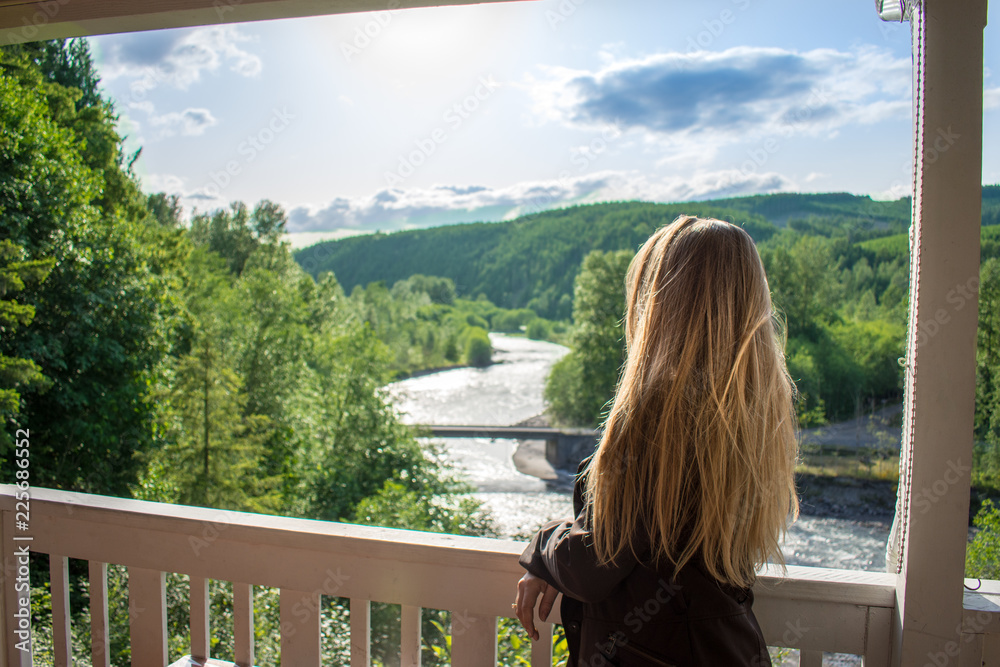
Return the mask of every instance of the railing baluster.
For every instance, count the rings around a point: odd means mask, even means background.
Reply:
[[[371,644],[370,621],[370,600],[350,598],[350,619],[351,667],[370,667],[370,648]]]
[[[497,649],[497,617],[491,617],[472,615],[465,612],[452,612],[452,664],[464,667],[492,667],[496,665]]]
[[[89,587],[91,622],[91,655],[92,667],[110,667],[109,626],[107,576],[107,563],[94,561],[90,561],[88,565],[89,573]]]
[[[128,567],[128,575],[130,640],[131,644],[132,663],[138,665],[167,665],[165,579],[165,572],[132,567]]]
[[[823,659],[823,651],[805,650],[800,650],[799,661],[800,667],[822,667]]]
[[[68,564],[68,557],[50,553],[49,557],[53,644],[55,667],[68,667],[72,662],[72,650],[70,628]]]
[[[892,621],[892,610],[885,607],[869,607],[866,629],[864,654],[862,660],[863,667],[888,667],[890,663],[890,637]]]
[[[191,575],[190,580],[190,635],[191,639],[190,654],[194,658],[204,661],[210,657],[210,639],[208,583],[207,578]]]
[[[402,605],[401,612],[401,667],[420,667],[421,663],[421,608],[416,606]]]
[[[532,667],[552,667],[552,649],[553,627],[551,623],[536,623],[536,627],[539,633],[539,640],[532,643],[531,656],[531,661]]]
[[[233,582],[234,620],[234,634],[235,648],[234,653],[235,663],[242,667],[254,667],[254,632],[253,609],[253,588],[251,584]]]
[[[283,588],[280,592],[281,650],[281,663],[297,667],[319,667],[321,652],[320,617],[320,597],[318,592],[307,593]]]
[[[982,667],[1000,667],[1000,634],[992,633],[983,635],[982,652]]]
[[[15,588],[14,582],[18,577],[28,577],[28,556],[20,556],[21,548],[27,549],[30,543],[26,541],[18,541],[15,531],[15,517],[13,511],[0,512],[0,532],[2,532],[4,585],[2,586],[4,618],[0,622],[6,635],[3,647],[6,653],[2,662],[6,667],[31,667],[31,650],[22,651],[17,647],[19,643],[30,648],[30,626],[22,629],[28,633],[27,637],[21,637],[16,633],[21,630],[20,617],[15,617],[21,610],[19,602],[21,595]]]
[[[986,661],[983,648],[984,646],[984,635],[980,634],[969,635],[964,633],[961,637],[960,650],[956,667],[990,667],[991,663]],[[942,662],[939,664],[946,664]]]

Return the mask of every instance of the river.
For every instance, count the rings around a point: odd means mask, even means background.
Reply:
[[[553,363],[568,351],[566,347],[520,337],[490,334],[494,349],[494,364],[486,368],[459,368],[407,379],[390,385],[389,390],[406,423],[440,424],[513,425],[541,413],[544,408],[542,393],[545,378]],[[476,488],[475,496],[492,512],[503,537],[525,539],[547,520],[571,516],[571,494],[553,488],[548,482],[518,472],[512,460],[517,441],[481,439],[442,439],[444,454],[457,473]],[[884,553],[889,527],[879,522],[861,522],[825,517],[801,517],[791,527],[784,542],[783,551],[787,564],[878,571],[884,571]]]

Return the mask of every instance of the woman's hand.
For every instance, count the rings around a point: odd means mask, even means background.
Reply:
[[[526,573],[519,581],[517,585],[517,596],[515,604],[516,615],[532,640],[539,640],[539,634],[534,625],[534,609],[539,596],[541,594],[541,601],[538,607],[539,619],[544,622],[547,618],[559,591],[542,579],[530,573]]]

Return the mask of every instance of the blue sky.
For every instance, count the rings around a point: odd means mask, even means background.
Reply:
[[[910,26],[881,23],[870,0],[837,4],[783,0],[540,0],[460,7],[402,10],[119,35],[90,38],[106,92],[115,102],[130,149],[143,148],[136,167],[146,190],[180,195],[187,215],[241,201],[275,200],[285,206],[297,246],[325,237],[479,220],[498,220],[571,203],[631,199],[668,202],[781,191],[845,191],[889,199],[910,193]],[[1000,58],[997,3],[992,3],[986,35],[985,147],[1000,145]],[[1000,183],[1000,153],[984,151],[983,182]]]

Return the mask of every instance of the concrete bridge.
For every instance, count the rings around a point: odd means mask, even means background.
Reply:
[[[593,452],[600,436],[600,432],[589,429],[561,429],[546,427],[463,425],[414,425],[416,429],[426,432],[435,437],[446,438],[480,438],[530,440],[545,440],[546,460],[555,468],[563,469],[575,472],[579,463]]]

